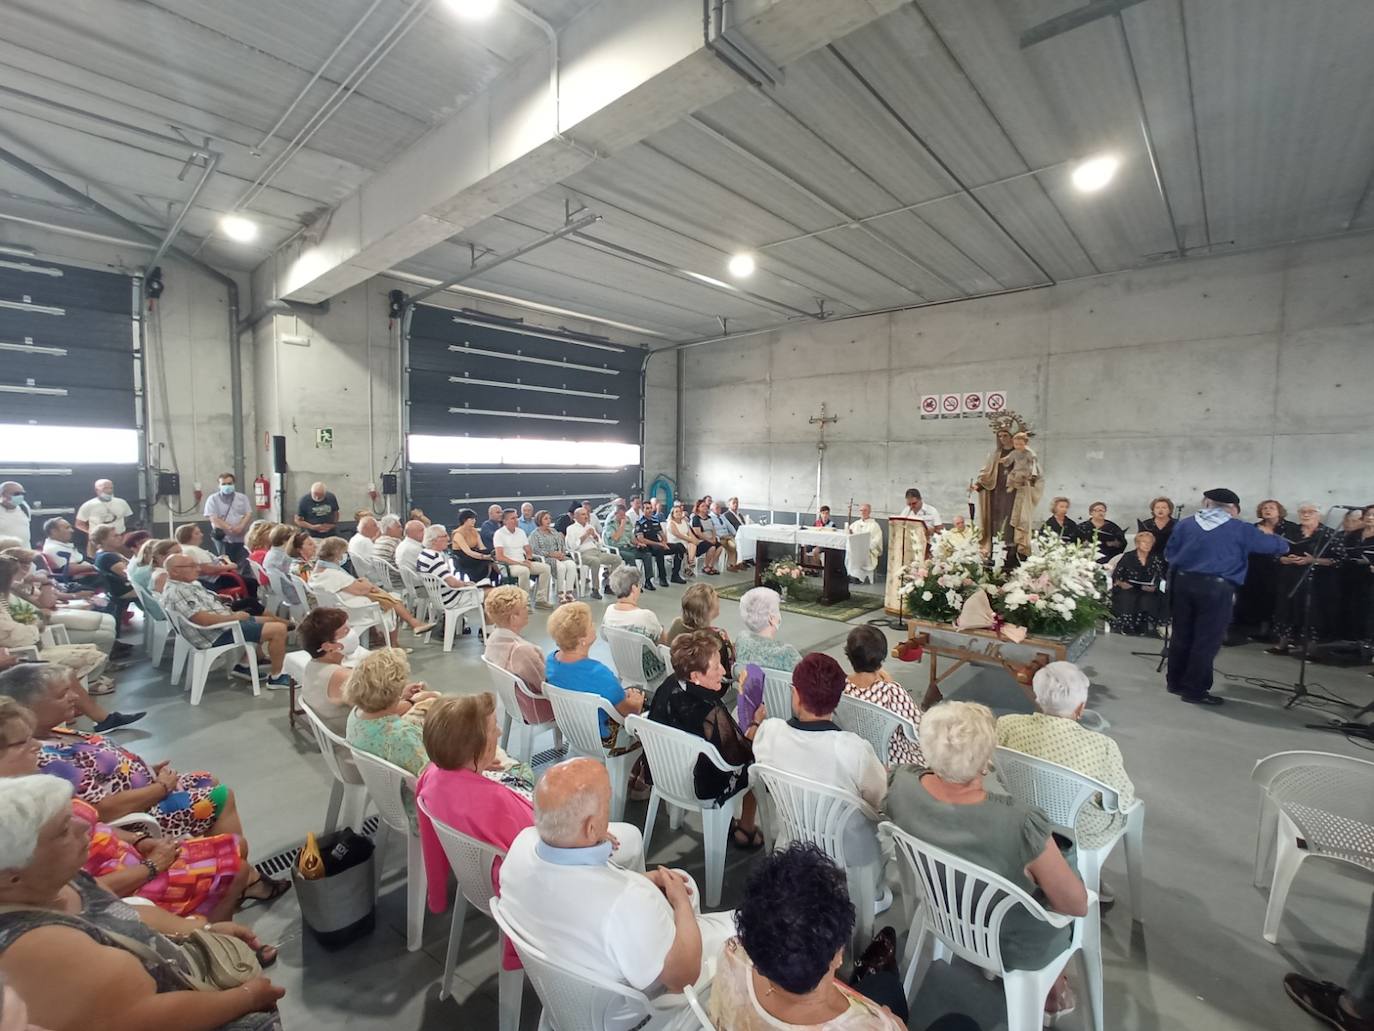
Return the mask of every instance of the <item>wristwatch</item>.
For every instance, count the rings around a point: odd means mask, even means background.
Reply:
[[[145,867],[148,872],[148,880],[150,881],[156,878],[161,872],[153,861],[145,858],[142,861],[141,865]]]

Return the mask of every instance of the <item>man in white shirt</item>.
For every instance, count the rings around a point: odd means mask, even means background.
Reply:
[[[602,533],[591,523],[588,510],[580,507],[573,514],[574,521],[567,531],[566,537],[570,551],[577,553],[583,563],[591,568],[593,588],[591,594],[592,598],[601,600],[601,589],[605,589],[604,580],[610,572],[624,563],[620,554],[604,549]]]
[[[534,559],[527,535],[517,526],[517,514],[515,509],[506,509],[503,513],[503,526],[492,535],[496,561],[509,567],[509,574],[515,577],[520,587],[527,592],[531,591],[532,577],[549,577],[551,573],[549,566],[542,561]],[[548,605],[541,600],[540,604]]]
[[[920,520],[926,524],[928,536],[932,536],[942,528],[943,524],[937,510],[932,506],[923,502],[922,496],[919,490],[915,488],[906,490],[905,497],[907,508],[900,514],[906,517]]]
[[[513,842],[500,870],[501,909],[519,933],[556,963],[569,963],[654,996],[708,984],[724,942],[735,933],[731,913],[700,914],[696,886],[684,872],[659,868],[647,874],[615,864],[613,853],[617,840],[623,851],[627,845],[621,825],[609,830],[610,783],[602,764],[582,757],[554,765],[541,778],[534,791],[535,826],[522,831]],[[643,1016],[628,1004],[614,1006],[606,1015],[607,1031],[627,1031],[640,1023]]]
[[[376,519],[370,516],[365,516],[358,521],[356,532],[348,541],[348,552],[351,557],[362,559],[364,563],[370,562],[375,555],[375,549],[374,542],[381,533]]]
[[[86,578],[99,577],[99,572],[93,564],[85,560],[80,551],[73,543],[74,529],[65,518],[55,517],[46,521],[43,527],[45,538],[42,549],[43,553],[51,559],[58,579],[69,581],[80,581]],[[98,589],[104,589],[102,581]]]
[[[417,520],[410,520],[404,526],[403,531],[404,537],[394,546],[395,562],[398,568],[415,570],[417,557],[423,549],[423,535],[426,528],[425,524]]]
[[[244,542],[246,533],[254,519],[254,510],[247,496],[237,491],[235,476],[228,471],[218,476],[218,487],[215,493],[206,498],[202,516],[210,521],[215,538],[221,542],[223,555],[235,564],[239,562],[248,554]]]
[[[846,675],[836,659],[822,653],[810,653],[792,672],[794,717],[787,720],[769,716],[757,730],[753,745],[756,762],[845,791],[866,803],[874,813],[871,820],[858,814],[845,830],[846,858],[861,866],[877,861],[880,853],[876,831],[877,817],[887,792],[887,771],[869,743],[855,734],[841,729],[832,720],[844,690]]]
[[[0,537],[10,537],[20,539],[27,548],[32,541],[31,511],[25,499],[25,490],[21,483],[13,481],[0,482]]]
[[[860,506],[860,518],[853,521],[845,528],[850,535],[867,532],[871,535],[868,554],[861,566],[865,579],[873,581],[884,545],[882,529],[879,523],[872,518],[872,505],[863,502]]]
[[[377,560],[395,564],[395,549],[404,537],[400,516],[389,512],[378,520],[379,534],[373,543],[374,547],[374,556]]]
[[[126,529],[125,520],[133,515],[133,510],[125,500],[114,495],[114,483],[108,479],[101,479],[94,482],[95,497],[84,502],[77,511],[75,525],[77,530],[89,535],[100,526],[112,525],[118,533],[123,534]]]

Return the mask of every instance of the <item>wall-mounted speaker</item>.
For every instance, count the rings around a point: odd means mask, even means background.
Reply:
[[[381,479],[381,493],[385,496],[394,496],[398,494],[398,476],[395,474],[382,474]]]
[[[273,435],[272,443],[273,473],[284,473],[288,471],[286,452],[286,437],[281,435]]]

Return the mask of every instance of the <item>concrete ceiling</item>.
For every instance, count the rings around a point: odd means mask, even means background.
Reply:
[[[567,210],[586,206],[603,221],[467,281],[465,287],[639,327],[656,342],[694,338],[780,323],[1010,290],[1178,258],[1374,227],[1374,127],[1374,7],[1365,0],[1141,0],[1094,0],[1122,11],[1022,48],[1023,31],[1083,6],[1083,0],[917,0],[788,66],[780,86],[739,90],[395,266],[410,276],[441,280],[469,268],[473,253],[511,251],[562,225]],[[225,158],[187,223],[191,246],[208,236],[203,256],[226,267],[250,267],[322,209],[328,208],[546,41],[534,25],[513,16],[474,26],[455,21],[440,1],[426,12],[309,143],[245,206],[267,226],[258,248],[214,239],[214,225],[411,4],[381,0],[257,158],[251,151],[374,0],[120,0],[4,0],[6,29],[0,48],[0,140],[151,228],[166,225],[196,178],[175,179],[188,150],[88,117],[82,111],[168,135],[173,124],[195,138],[209,134]],[[0,165],[0,237],[6,212],[88,227],[89,221]],[[1105,151],[1122,159],[1116,181],[1097,195],[1075,192],[1067,177],[1074,162]],[[564,25],[594,0],[525,0],[556,25]],[[726,284],[725,259],[742,248],[758,253],[759,271],[740,285]]]

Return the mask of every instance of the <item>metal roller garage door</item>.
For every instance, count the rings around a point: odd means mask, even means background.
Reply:
[[[518,504],[527,500],[537,507],[561,513],[573,499],[601,501],[639,489],[644,349],[611,344],[596,338],[530,328],[518,322],[495,322],[470,312],[420,305],[411,314],[406,341],[406,410],[408,497],[434,520],[451,525],[455,509],[480,503]]]
[[[22,481],[34,514],[33,536],[39,538],[43,519],[57,513],[71,517],[76,507],[92,495],[92,481],[103,476],[116,481],[118,493],[139,510],[143,497],[142,393],[138,326],[139,280],[131,276],[0,254],[0,479]]]

